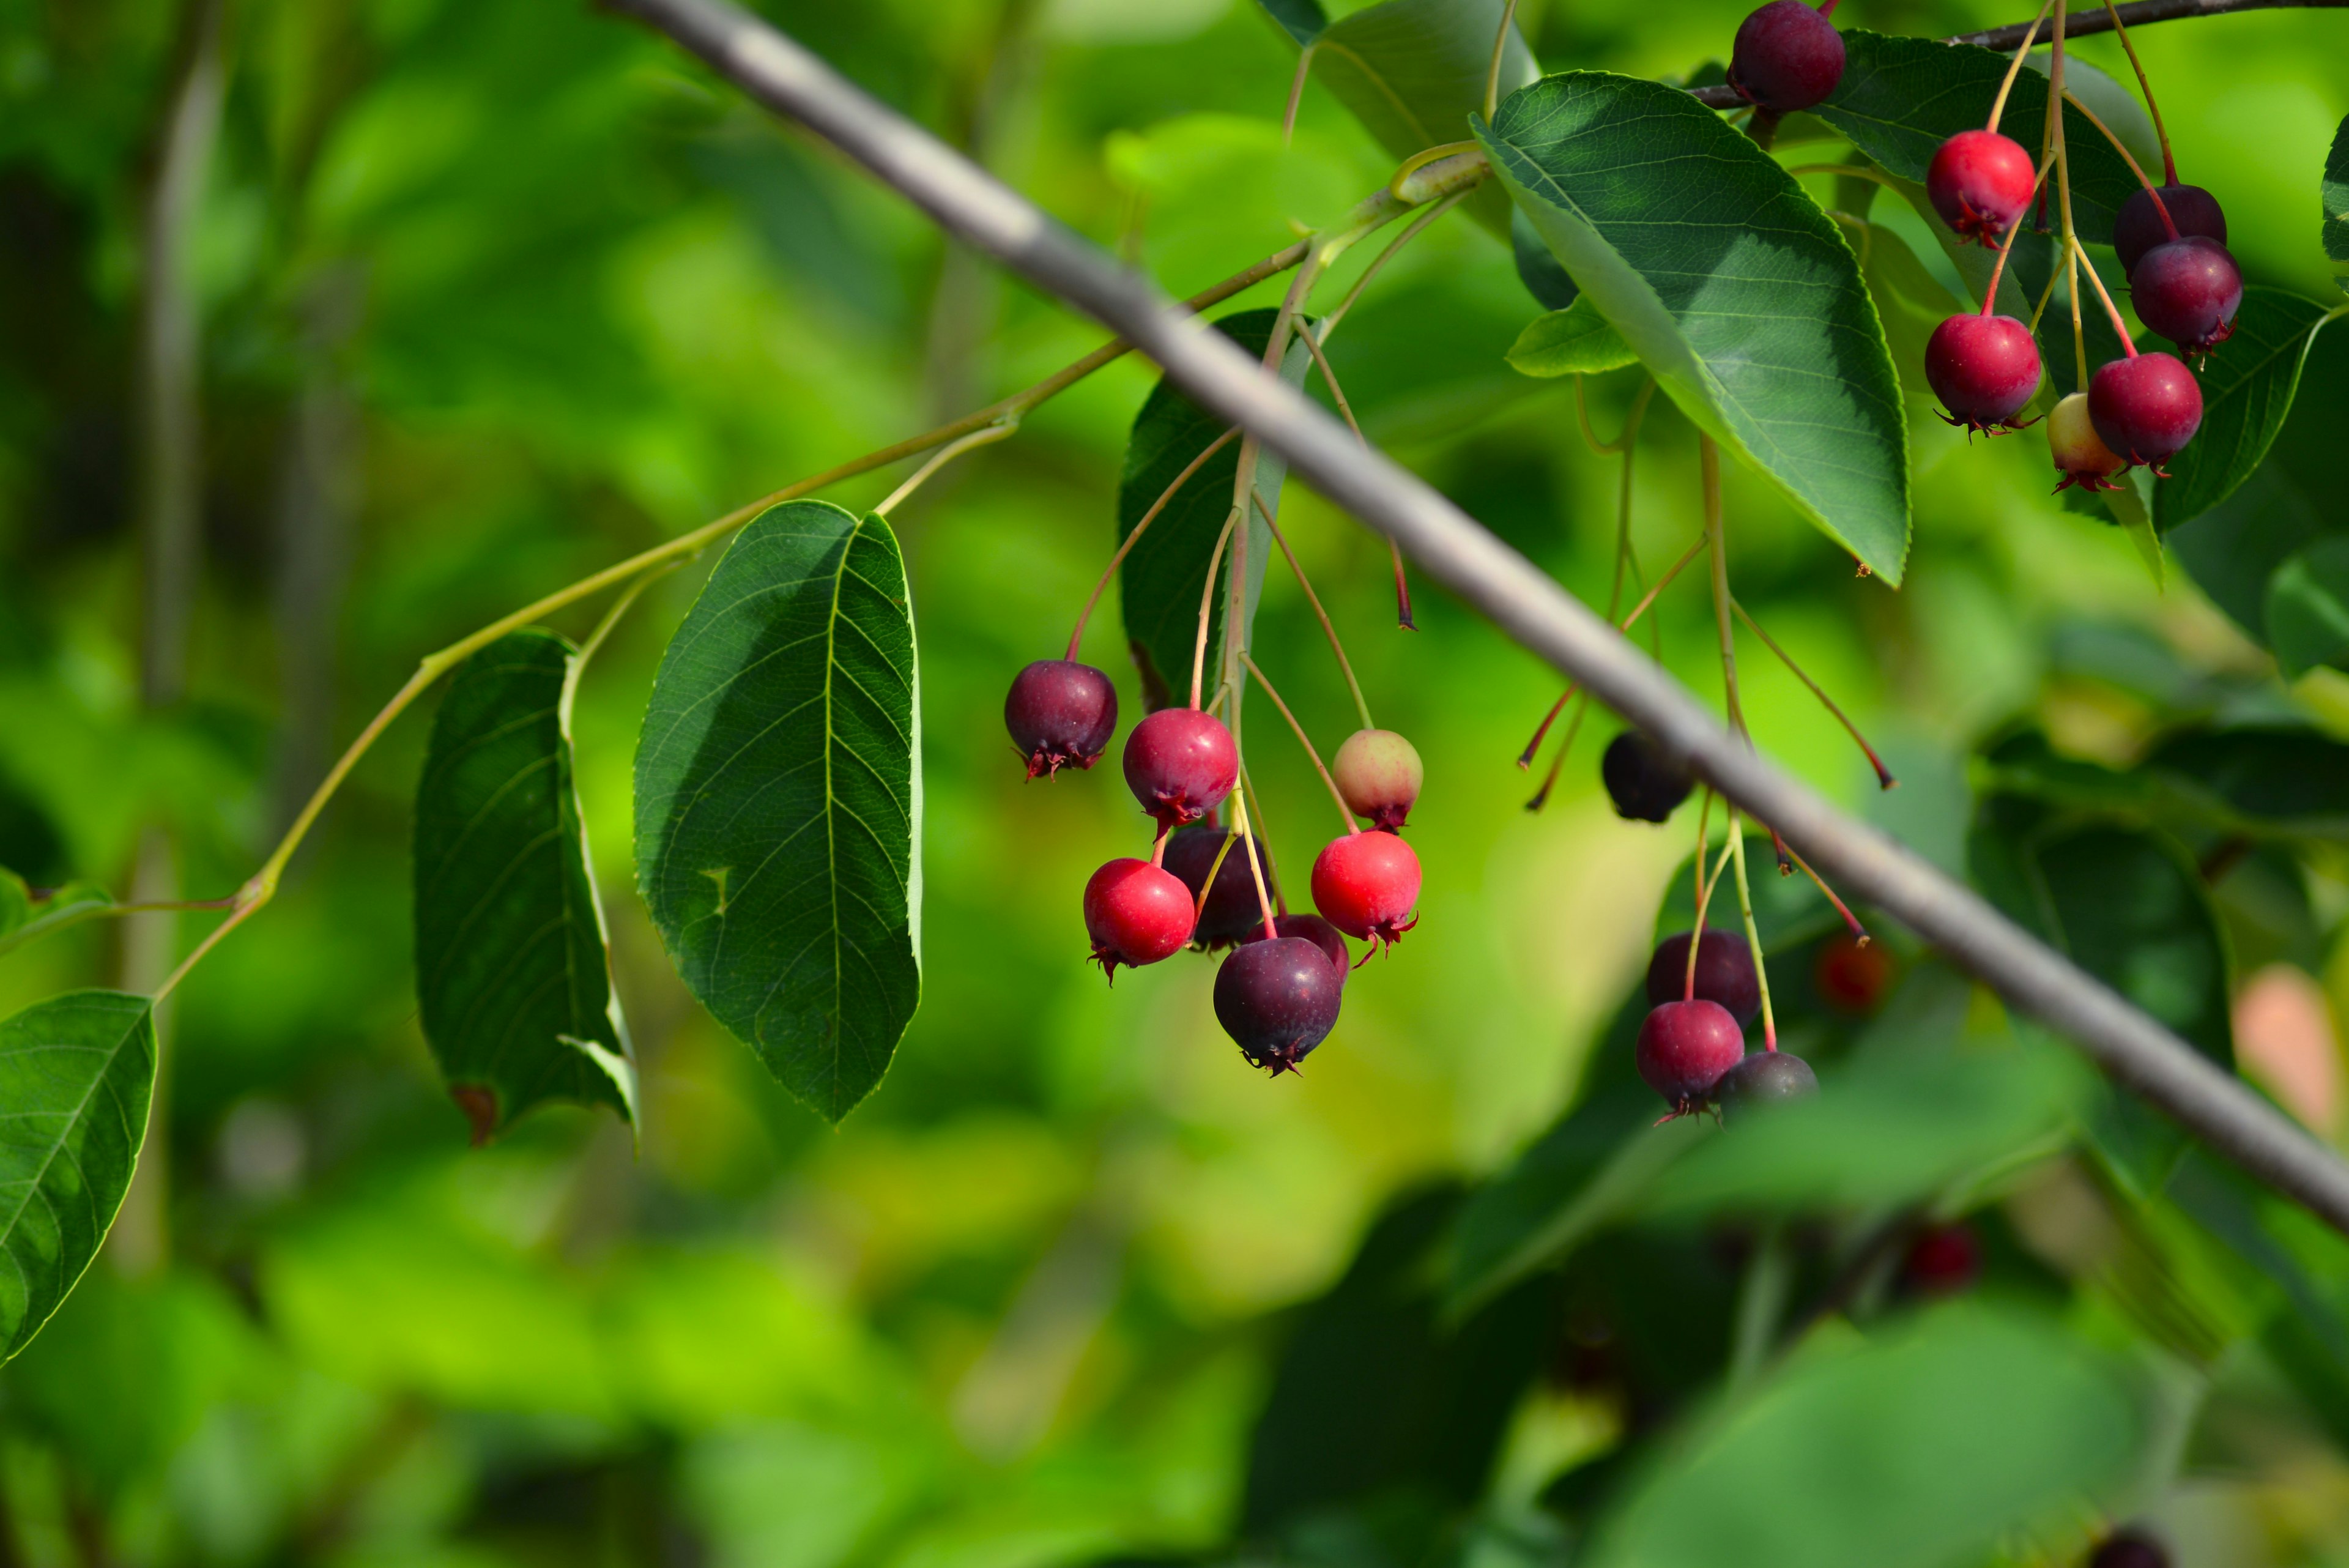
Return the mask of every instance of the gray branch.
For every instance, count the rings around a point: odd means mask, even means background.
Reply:
[[[1873,829],[1850,819],[1738,740],[1659,666],[1532,564],[1383,454],[1363,450],[1340,423],[1126,268],[837,74],[801,46],[722,0],[609,0],[613,6],[665,32],[768,108],[805,123],[932,216],[944,228],[1131,340],[1204,409],[1247,429],[1337,504],[1399,541],[1425,570],[1523,645],[1655,737],[1755,818],[1774,826],[1817,867],[1944,950],[2016,1007],[2073,1040],[2118,1082],[2158,1106],[2251,1174],[2349,1233],[2349,1166],[2180,1039],[1996,911],[1979,897]]]

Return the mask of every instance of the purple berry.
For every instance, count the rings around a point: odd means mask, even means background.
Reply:
[[[1760,985],[1749,946],[1742,935],[1707,928],[1698,945],[1694,997],[1721,1004],[1743,1025],[1750,1024],[1760,1010]],[[1685,931],[1668,938],[1654,950],[1646,976],[1646,995],[1652,1006],[1682,1000],[1686,987],[1690,937]]]
[[[2127,199],[2116,214],[2113,230],[2113,244],[2125,274],[2133,274],[2137,263],[2147,252],[2171,239],[2168,227],[2164,224],[2152,195],[2141,186]],[[2226,219],[2218,201],[2206,189],[2189,185],[2168,185],[2159,188],[2159,197],[2180,237],[2203,236],[2224,244],[2228,236]]]
[[[1924,352],[1927,380],[1946,407],[1948,422],[1975,431],[1997,431],[2013,428],[2013,417],[2031,400],[2041,380],[2041,360],[2035,339],[2025,323],[2007,316],[1968,314],[1949,317],[1934,330]]]
[[[2203,355],[2230,336],[2244,288],[2240,268],[2222,243],[2198,234],[2158,244],[2146,252],[2129,275],[2135,309],[2147,327],[2176,343],[2185,355]]]
[[[1742,96],[1769,113],[1783,115],[1812,108],[1828,98],[1838,85],[1846,65],[1846,45],[1826,13],[1833,9],[1834,0],[1819,10],[1798,0],[1770,0],[1744,18],[1735,36],[1727,80]]]
[[[1734,1017],[1718,1003],[1700,999],[1669,1002],[1653,1009],[1640,1026],[1636,1049],[1636,1065],[1642,1078],[1664,1098],[1675,1115],[1691,1113],[1704,1105],[1721,1078],[1744,1056],[1744,1034]]]
[[[1246,846],[1229,830],[1212,825],[1195,824],[1173,833],[1163,858],[1165,867],[1185,884],[1195,902],[1219,854],[1223,857],[1192,936],[1194,940],[1209,947],[1221,947],[1240,940],[1261,925],[1260,906]],[[1225,841],[1231,841],[1228,853],[1222,852]]]
[[[1766,1050],[1747,1054],[1723,1075],[1712,1092],[1720,1107],[1724,1125],[1735,1126],[1754,1113],[1817,1095],[1818,1087],[1815,1073],[1805,1060],[1783,1050]]]
[[[1112,684],[1101,670],[1070,659],[1048,659],[1032,662],[1017,674],[1005,701],[1005,722],[1015,745],[1026,760],[1029,777],[1052,774],[1065,765],[1089,770],[1098,760],[1115,729],[1119,706]]]
[[[1339,1014],[1343,981],[1320,947],[1305,937],[1284,937],[1237,946],[1223,961],[1215,982],[1213,999],[1216,1018],[1252,1064],[1268,1068],[1276,1075],[1291,1070],[1329,1034]]]
[[[1278,938],[1294,938],[1311,941],[1321,950],[1337,972],[1342,989],[1354,960],[1342,933],[1330,921],[1316,914],[1291,913],[1276,916],[1274,935]],[[1243,944],[1265,940],[1260,919],[1237,939]]]
[[[1179,826],[1202,818],[1229,794],[1237,778],[1238,756],[1231,733],[1220,721],[1195,708],[1166,708],[1149,715],[1131,732],[1123,755],[1123,772],[1130,787],[1145,812],[1167,826]]]
[[[2088,393],[2088,410],[2096,433],[2114,454],[2160,472],[2159,465],[2187,445],[2199,428],[2203,410],[2200,389],[2191,372],[2180,360],[2166,353],[2151,352],[2106,363],[2093,376]]]
[[[1601,777],[1617,814],[1624,819],[1664,823],[1694,788],[1694,776],[1641,732],[1625,730],[1611,742],[1602,758]]]

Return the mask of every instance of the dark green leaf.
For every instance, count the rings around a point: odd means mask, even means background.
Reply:
[[[1208,460],[1176,491],[1120,566],[1121,607],[1125,629],[1152,708],[1187,701],[1202,597],[1216,541],[1232,510],[1241,442],[1237,438]],[[1187,465],[1227,429],[1162,378],[1143,403],[1129,437],[1118,501],[1118,534],[1121,543]],[[1268,308],[1235,314],[1215,325],[1242,348],[1261,358],[1278,312]],[[1247,607],[1253,618],[1273,541],[1253,509],[1246,541]],[[1253,487],[1278,514],[1285,464],[1269,452],[1257,455]],[[1226,591],[1219,587],[1210,606],[1206,666],[1210,684],[1218,663]],[[1312,361],[1303,343],[1291,341],[1282,370],[1292,385],[1301,385]],[[1217,582],[1226,584],[1236,545],[1228,545]]]
[[[1514,263],[1521,282],[1535,300],[1548,311],[1564,311],[1574,304],[1580,291],[1521,212],[1511,208],[1510,236]]]
[[[1300,46],[1311,44],[1329,26],[1328,18],[1319,0],[1257,0],[1261,9]]]
[[[636,765],[636,847],[639,889],[685,982],[720,1022],[754,1049],[785,1088],[835,1122],[877,1085],[919,1000],[920,826],[919,708],[914,628],[902,558],[885,521],[805,500],[769,509],[735,538],[665,652],[648,705]]]
[[[1847,59],[1837,92],[1812,111],[1841,131],[1889,174],[1921,185],[1933,154],[1951,135],[1984,125],[2011,57],[1972,46],[1951,46],[1923,37],[1881,36],[1858,28],[1843,31]],[[2124,161],[2076,109],[2066,108],[2064,124],[2072,177],[2075,231],[2091,243],[2108,243],[2114,214],[2138,184]],[[2047,78],[2028,71],[2018,77],[2003,110],[2001,130],[2036,153],[2047,109]]]
[[[2324,523],[2300,483],[2271,461],[2259,467],[2230,497],[2166,537],[2167,548],[2203,590],[2248,635],[2266,647],[2268,595],[2271,581],[2283,563],[2325,532]]]
[[[1706,1426],[1659,1464],[1600,1534],[1584,1562],[1603,1568],[1934,1568],[1986,1559],[2008,1533],[2062,1520],[2123,1478],[2137,1449],[2140,1414],[2121,1369],[2048,1322],[2023,1314],[1960,1305],[1860,1345],[1817,1347]]]
[[[2200,374],[2205,412],[2196,438],[2169,462],[2170,478],[2155,488],[2155,519],[2165,534],[2228,498],[2265,459],[2292,407],[2304,363],[2318,329],[2338,313],[2280,289],[2253,286],[2246,287],[2231,336],[2211,353]]]
[[[2335,262],[2349,262],[2349,119],[2344,119],[2337,130],[2328,154],[2321,189],[2323,216],[2323,239],[2326,255]]]
[[[2263,610],[2268,641],[2285,674],[2292,678],[2322,664],[2349,668],[2349,536],[2328,536],[2289,558],[2270,581]]]
[[[1913,397],[1931,395],[1924,372],[1924,353],[1931,333],[1945,318],[1965,308],[1927,268],[1899,234],[1880,224],[1868,223],[1859,233],[1863,274],[1886,330],[1888,347],[1904,390]]]
[[[1601,317],[1587,297],[1578,297],[1570,306],[1547,314],[1529,324],[1508,353],[1509,364],[1524,375],[1539,378],[1599,373],[1637,363],[1637,358],[1612,326]]]
[[[2313,729],[2243,727],[2184,732],[2166,740],[2145,759],[2142,770],[2201,798],[2215,815],[2224,814],[2240,826],[2313,836],[2349,837],[2349,746]]]
[[[1836,226],[1784,170],[1741,133],[1685,94],[1660,84],[1601,73],[1576,72],[1550,78],[1509,98],[1485,141],[1496,171],[1577,282],[1692,421],[1775,483],[1808,516],[1890,585],[1899,583],[1909,536],[1906,432],[1897,377],[1855,254]]]
[[[72,992],[33,1005],[0,1023],[0,1361],[15,1355],[51,1316],[96,1255],[126,1194],[145,1133],[157,1063],[151,1004],[146,997],[96,990]]]
[[[414,923],[420,1021],[453,1096],[481,1142],[539,1103],[554,1100],[608,1105],[634,1124],[636,1074],[609,969],[606,935],[588,860],[574,777],[568,709],[578,661],[569,643],[551,632],[518,630],[475,654],[460,668],[435,721],[416,805]]]

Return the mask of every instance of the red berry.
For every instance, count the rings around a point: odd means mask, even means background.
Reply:
[[[1083,897],[1084,919],[1093,948],[1092,957],[1112,978],[1118,964],[1137,967],[1160,961],[1185,945],[1192,935],[1194,910],[1192,895],[1180,879],[1164,870],[1138,858],[1120,857],[1105,864],[1090,877]]]
[[[1925,369],[1928,382],[1948,410],[1947,421],[1974,431],[1996,431],[2013,428],[2013,417],[2032,400],[2042,376],[2041,359],[2035,339],[2026,324],[2009,316],[1969,314],[1949,317],[1933,332],[1925,349]]]
[[[2036,180],[2030,154],[2016,141],[1991,130],[1969,130],[1951,137],[1939,148],[1927,171],[1927,192],[1935,209],[1960,236],[1991,244],[2014,223],[2030,202]]]
[[[1744,1026],[1750,1023],[1761,1009],[1759,982],[1749,946],[1742,935],[1707,928],[1698,945],[1694,997],[1721,1004]],[[1682,1000],[1686,991],[1690,939],[1685,931],[1665,939],[1655,950],[1646,974],[1646,995],[1653,1005]]]
[[[2133,1526],[2116,1532],[2098,1545],[2088,1560],[2086,1568],[2170,1568],[2171,1559],[2166,1547],[2156,1538],[2140,1528]]]
[[[1005,721],[1015,745],[1027,761],[1028,777],[1054,774],[1063,765],[1090,769],[1098,760],[1117,724],[1118,703],[1109,677],[1098,669],[1071,659],[1047,659],[1032,662],[1017,674],[1005,701]]]
[[[1261,925],[1260,905],[1246,845],[1231,831],[1213,825],[1196,824],[1176,830],[1168,840],[1163,865],[1185,884],[1195,904],[1219,854],[1223,857],[1191,939],[1209,948],[1227,945]],[[1227,854],[1222,850],[1226,840],[1231,841]]]
[[[1212,995],[1217,1019],[1252,1064],[1270,1068],[1275,1075],[1291,1070],[1329,1034],[1339,1014],[1343,982],[1341,974],[1314,941],[1301,937],[1284,937],[1237,946],[1219,968]]]
[[[1178,826],[1202,818],[1229,794],[1237,777],[1238,757],[1231,734],[1221,722],[1198,709],[1167,708],[1148,715],[1129,735],[1122,763],[1128,784],[1146,813],[1168,826]]]
[[[1750,1053],[1723,1075],[1712,1092],[1718,1102],[1724,1126],[1737,1126],[1753,1114],[1817,1095],[1818,1085],[1812,1068],[1801,1058],[1781,1049]]]
[[[1341,987],[1350,973],[1353,960],[1342,933],[1326,919],[1314,914],[1291,913],[1276,916],[1274,936],[1309,940],[1320,949],[1337,971]],[[1237,939],[1242,944],[1266,940],[1260,919]]]
[[[1735,36],[1727,80],[1741,95],[1767,111],[1782,115],[1811,108],[1828,98],[1837,87],[1846,64],[1846,45],[1826,16],[1801,0],[1770,0],[1744,19]]]
[[[2146,253],[2130,274],[2131,296],[2137,314],[2148,328],[2174,341],[2186,355],[2201,355],[2230,336],[2243,290],[2240,270],[2221,242],[2197,235],[2158,244]]]
[[[2087,396],[2089,414],[2096,433],[2110,451],[2133,463],[2144,464],[2160,473],[2160,464],[2187,445],[2198,430],[2203,412],[2201,393],[2193,375],[2180,360],[2166,353],[2147,352],[2106,364],[2093,376]]]
[[[2090,491],[2118,489],[2109,477],[2127,466],[2125,461],[2106,447],[2091,420],[2086,394],[2076,392],[2061,399],[2048,415],[2047,431],[2053,462],[2061,476],[2055,491],[2076,485]]]
[[[2141,186],[2127,198],[2117,213],[2113,228],[2113,244],[2124,272],[2133,274],[2139,259],[2148,251],[2170,239],[2169,228],[2164,224],[2151,195]],[[2180,237],[2200,235],[2225,244],[2228,234],[2226,221],[2218,201],[2205,189],[2189,185],[2160,186],[2159,195]]]
[[[1315,907],[1340,930],[1357,939],[1392,945],[1417,922],[1413,913],[1421,888],[1422,871],[1414,850],[1396,835],[1374,831],[1345,835],[1330,843],[1316,859],[1310,878]]]
[[[1392,731],[1367,729],[1353,732],[1340,746],[1332,762],[1330,774],[1350,810],[1371,820],[1377,827],[1393,830],[1403,826],[1423,783],[1423,764],[1409,740]]]
[[[1980,1243],[1970,1228],[1961,1223],[1927,1229],[1911,1244],[1902,1264],[1902,1282],[1912,1292],[1930,1295],[1954,1294],[1971,1287],[1978,1277],[1982,1262]]]
[[[1836,934],[1820,948],[1815,963],[1814,979],[1816,989],[1830,1006],[1849,1014],[1871,1013],[1880,1002],[1892,976],[1892,962],[1878,943],[1861,944],[1847,932]]]
[[[1618,815],[1628,820],[1664,823],[1692,791],[1695,780],[1689,771],[1643,733],[1627,730],[1617,736],[1602,756],[1601,779]]]
[[[1744,1056],[1744,1033],[1733,1015],[1714,1002],[1700,1000],[1670,1002],[1654,1008],[1643,1022],[1638,1036],[1636,1064],[1641,1077],[1667,1101],[1675,1115],[1691,1113],[1704,1105],[1721,1078]]]

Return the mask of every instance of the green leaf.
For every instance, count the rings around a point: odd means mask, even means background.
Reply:
[[[1578,1562],[1607,1568],[1933,1568],[1988,1559],[2002,1538],[2038,1524],[2057,1523],[2122,1480],[2137,1449],[2140,1416],[2131,1386],[2117,1366],[2051,1324],[2019,1313],[1961,1305],[1944,1309],[1862,1344],[1818,1346],[1669,1451]]]
[[[2324,538],[2286,560],[2271,579],[2265,599],[2264,618],[2268,639],[2284,673],[2292,679],[2323,664],[2349,669],[2349,536],[2334,535]]]
[[[2070,50],[2066,57],[2066,87],[2068,94],[2097,117],[2119,138],[2140,166],[2150,175],[2160,172],[2161,156],[2158,133],[2134,89]],[[2026,59],[2026,67],[2047,79],[2052,65],[2052,55],[2035,49]],[[2088,133],[2101,149],[2109,149],[2109,143],[2091,128]],[[2037,141],[2027,135],[2017,138],[2035,151]]]
[[[1120,566],[1121,613],[1151,709],[1187,701],[1202,597],[1214,546],[1233,505],[1240,443],[1236,438],[1206,462],[1173,495]],[[1227,429],[1162,377],[1135,418],[1127,446],[1118,500],[1118,533],[1121,543],[1180,473]],[[1261,358],[1278,312],[1267,308],[1237,313],[1215,324],[1240,348]],[[1252,620],[1273,543],[1262,519],[1251,509],[1246,551],[1247,609]],[[1285,463],[1265,451],[1257,459],[1253,487],[1278,514]],[[1226,590],[1219,587],[1210,606],[1206,669],[1211,684],[1221,651]],[[1293,340],[1284,358],[1283,374],[1292,386],[1301,386],[1311,363],[1309,349]],[[1228,545],[1217,582],[1227,585],[1235,546]]]
[[[2305,545],[2325,535],[2325,523],[2302,485],[2272,460],[2255,470],[2233,495],[2167,537],[2166,547],[2206,594],[2249,636],[2262,646],[2270,645],[2266,618],[2270,585],[2276,572]]]
[[[685,983],[721,1023],[751,1046],[784,1087],[835,1123],[877,1085],[918,1002],[921,816],[919,697],[914,627],[902,557],[885,521],[805,500],[770,508],[734,539],[664,654],[647,712],[635,770],[637,884]]]
[[[1493,53],[1508,0],[1385,0],[1330,25],[1314,42],[1313,72],[1387,151],[1399,160],[1469,136],[1469,116],[1482,114]],[[1512,23],[1500,70],[1498,91],[1502,98],[1535,80],[1539,67]],[[1510,222],[1507,199],[1495,190],[1481,190],[1468,199],[1465,207],[1486,229],[1506,239]]]
[[[1613,327],[1601,317],[1588,296],[1579,296],[1568,307],[1548,313],[1528,325],[1507,354],[1508,363],[1522,374],[1537,378],[1601,373],[1639,362],[1636,357]]]
[[[1510,234],[1513,259],[1519,279],[1534,300],[1548,311],[1565,311],[1578,300],[1580,291],[1520,210],[1511,208]]]
[[[24,879],[12,871],[0,867],[0,937],[4,937],[28,923],[33,917],[33,902]]]
[[[1497,173],[1570,274],[1690,419],[1776,483],[1798,508],[1891,586],[1899,586],[1909,535],[1906,432],[1898,379],[1855,254],[1836,225],[1779,166],[1748,139],[1684,93],[1660,84],[1602,73],[1575,72],[1547,78],[1507,99],[1485,140]]]
[[[1924,353],[1932,332],[1943,320],[1965,308],[1927,268],[1900,234],[1881,224],[1867,223],[1859,231],[1862,272],[1885,328],[1888,347],[1902,386],[1909,396],[1931,396],[1924,370]]]
[[[2227,499],[2265,459],[2292,407],[2303,366],[2319,329],[2339,313],[2282,290],[2256,285],[2246,287],[2231,336],[2211,353],[2200,374],[2205,412],[2197,436],[2169,464],[2170,479],[2156,486],[2154,508],[2157,525],[2165,534]]]
[[[98,916],[112,907],[113,901],[109,892],[92,882],[75,881],[55,890],[47,898],[26,908],[24,919],[12,925],[0,921],[0,956],[64,929]]]
[[[2322,232],[2326,257],[2336,262],[2349,262],[2349,118],[2344,118],[2330,147],[2321,187],[2323,217]]]
[[[1880,36],[1862,29],[1845,29],[1846,69],[1835,93],[1811,111],[1840,131],[1887,172],[1921,186],[1931,159],[1942,142],[1959,131],[1983,127],[2011,57],[1972,46],[1953,46],[1921,37]],[[2072,180],[2075,231],[2091,243],[2108,243],[2114,214],[2138,184],[2122,159],[2075,109],[2065,109],[2064,128]],[[2027,72],[2018,76],[2002,113],[2002,130],[2035,153],[2046,112],[2048,84],[2044,77]]]
[[[1301,46],[1311,44],[1329,26],[1327,15],[1319,0],[1258,0],[1259,6],[1292,40]]]
[[[74,992],[37,1003],[0,1023],[0,1102],[9,1112],[0,1119],[0,1362],[16,1354],[51,1316],[95,1257],[127,1192],[145,1133],[156,1068],[156,1045],[150,999],[113,991]]]
[[[2349,746],[2311,728],[2273,726],[2242,727],[2187,732],[2166,739],[2145,758],[2141,769],[2197,799],[2209,811],[2239,830],[2284,833],[2301,836],[2349,838]]]
[[[579,658],[565,640],[546,630],[514,631],[470,658],[458,670],[434,723],[416,805],[414,922],[420,1022],[452,1095],[481,1143],[534,1106],[551,1100],[607,1105],[634,1124],[636,1073],[610,974],[607,938],[592,876],[575,787],[569,717]]]

